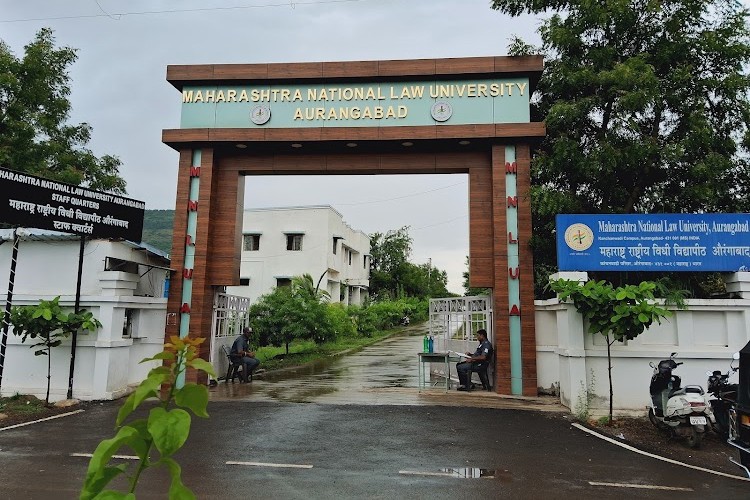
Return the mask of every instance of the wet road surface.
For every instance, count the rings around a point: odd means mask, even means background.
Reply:
[[[194,418],[190,437],[176,458],[183,468],[183,481],[202,499],[278,498],[282,499],[379,498],[635,498],[749,498],[750,483],[694,471],[635,454],[577,430],[559,405],[543,398],[511,398],[480,391],[467,394],[437,389],[419,393],[416,351],[421,347],[421,336],[392,338],[352,354],[301,371],[269,374],[249,384],[220,384],[212,392],[208,419]],[[115,418],[121,402],[94,403],[83,413],[0,432],[0,499],[76,499],[89,461],[84,455],[92,452],[101,439],[112,437]],[[169,479],[165,470],[146,471],[138,490],[138,498],[166,498]],[[148,406],[137,412],[145,416]]]
[[[421,406],[338,405],[251,402],[211,402],[209,419],[193,419],[192,433],[185,446],[175,457],[183,468],[183,480],[202,499],[278,498],[283,499],[380,498],[633,498],[748,498],[750,484],[694,471],[640,456],[580,432],[559,414],[514,410]],[[97,405],[80,414],[0,433],[0,499],[76,499],[89,459],[71,454],[91,453],[101,439],[111,437],[118,404]],[[168,475],[158,469],[144,473],[137,498],[166,498]],[[489,476],[465,480],[444,473],[446,469],[495,471]],[[673,490],[635,489],[631,486],[669,488]]]
[[[388,338],[376,344],[350,354],[315,363],[299,368],[263,374],[247,384],[221,382],[211,390],[211,401],[291,402],[328,404],[397,405],[429,405],[510,408],[531,407],[545,411],[568,412],[552,398],[505,397],[479,390],[470,393],[446,392],[443,378],[433,378],[431,387],[419,392],[419,371],[417,354],[422,348],[422,337],[426,331],[425,326],[415,326],[405,329],[405,334]]]

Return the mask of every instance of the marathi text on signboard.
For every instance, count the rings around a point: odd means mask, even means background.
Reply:
[[[137,242],[141,241],[145,208],[144,202],[86,188],[58,182],[0,168],[0,222],[21,226],[75,233],[95,237],[121,238]]]
[[[598,270],[619,271],[750,271],[750,214],[597,214],[557,215],[557,245],[558,267],[560,271],[594,271]]]

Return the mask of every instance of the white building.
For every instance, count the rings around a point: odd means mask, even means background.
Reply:
[[[354,230],[344,222],[342,215],[330,206],[307,206],[301,207],[266,208],[245,210],[243,220],[243,247],[240,272],[242,287],[227,287],[227,293],[249,297],[254,302],[262,295],[269,293],[276,287],[288,285],[294,276],[310,274],[316,284],[320,280],[320,289],[328,292],[332,302],[360,305],[366,297],[369,286],[370,258],[370,238],[361,231]]]
[[[113,399],[123,395],[133,386],[141,382],[155,363],[138,364],[143,358],[150,357],[163,350],[166,314],[165,284],[169,262],[167,254],[148,245],[102,239],[85,241],[81,283],[81,307],[91,312],[103,325],[96,333],[84,332],[78,335],[75,361],[73,398],[87,400]],[[51,231],[21,228],[12,306],[34,305],[41,299],[49,300],[59,295],[61,305],[72,311],[75,301],[80,241],[79,236]],[[2,379],[1,391],[3,396],[19,393],[45,398],[47,378],[47,360],[45,356],[35,356],[29,341],[22,345],[21,337],[14,335],[10,327]],[[51,381],[50,400],[66,399],[71,353],[71,339],[51,351]],[[13,238],[12,230],[0,230],[0,293],[3,311],[7,294]]]

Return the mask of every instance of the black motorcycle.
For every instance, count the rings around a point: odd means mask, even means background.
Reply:
[[[714,416],[714,421],[712,421],[712,428],[717,434],[721,435],[724,439],[728,438],[730,423],[730,413],[736,406],[738,391],[738,383],[729,383],[730,376],[740,368],[734,366],[734,361],[739,359],[739,353],[735,353],[729,369],[725,374],[718,370],[711,372],[707,372],[708,378],[708,393],[714,396],[715,399],[710,399],[710,402]]]

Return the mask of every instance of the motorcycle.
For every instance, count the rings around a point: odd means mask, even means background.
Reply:
[[[680,436],[686,438],[689,448],[699,448],[706,428],[713,419],[713,415],[703,388],[698,385],[689,385],[681,388],[681,378],[671,372],[683,362],[676,363],[673,358],[678,354],[672,352],[669,359],[662,360],[655,366],[653,362],[648,363],[654,370],[649,388],[652,404],[648,409],[649,420],[659,429],[666,431],[672,436]]]
[[[739,359],[739,353],[734,353],[729,369],[725,374],[717,370],[712,372],[710,371],[706,372],[708,379],[707,392],[715,398],[709,400],[714,418],[711,426],[714,432],[720,435],[725,439],[729,438],[730,416],[736,406],[738,391],[738,383],[729,383],[729,378],[740,368],[734,366],[734,362]]]

